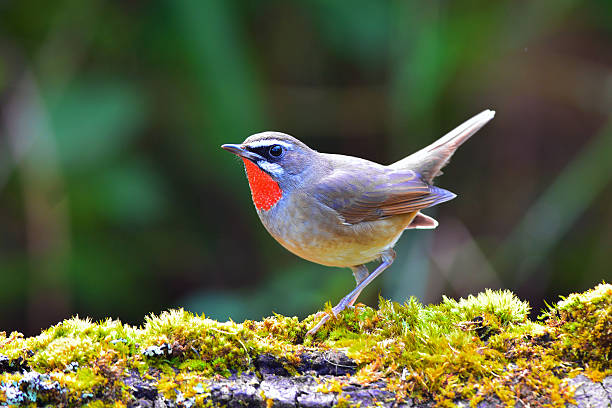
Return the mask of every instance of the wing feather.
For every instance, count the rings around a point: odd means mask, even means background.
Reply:
[[[345,169],[337,170],[323,179],[315,186],[313,196],[322,203],[338,212],[344,221],[349,224],[353,224],[380,219],[395,215],[399,215],[421,210],[454,198],[455,194],[443,189],[427,184],[416,172],[409,170],[396,170],[380,166],[361,169],[363,174],[358,180],[354,171],[349,172]]]

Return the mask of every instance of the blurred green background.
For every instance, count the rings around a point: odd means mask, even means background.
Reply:
[[[361,301],[375,306],[378,294],[401,301],[413,295],[425,302],[437,302],[443,294],[461,297],[488,287],[510,288],[531,302],[536,311],[562,294],[585,289],[612,278],[612,4],[609,0],[469,1],[354,1],[102,0],[14,1],[0,0],[0,330],[19,330],[30,334],[67,316],[116,317],[138,325],[146,314],[180,306],[219,319],[261,318],[274,312],[304,316],[321,308],[327,299],[335,303],[355,285],[350,271],[313,265],[285,251],[265,232],[255,213],[241,163],[218,146],[239,142],[252,133],[273,129],[290,133],[318,150],[356,155],[384,163],[395,161],[431,142],[481,110],[496,109],[496,118],[460,149],[437,184],[459,194],[456,200],[427,211],[441,222],[436,231],[408,231],[399,242],[397,263],[363,293]]]

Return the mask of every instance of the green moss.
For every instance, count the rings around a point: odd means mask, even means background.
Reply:
[[[565,359],[583,362],[588,375],[597,379],[609,372],[612,358],[612,285],[602,284],[593,289],[581,294],[573,294],[565,298],[547,312],[544,316],[547,320],[547,324],[554,329],[554,333],[558,339],[557,350]]]
[[[255,370],[254,362],[261,353],[268,353],[280,358],[289,374],[297,374],[301,354],[308,349],[340,349],[358,363],[358,372],[351,377],[342,377],[321,385],[321,390],[342,395],[342,390],[349,382],[365,384],[382,379],[400,398],[407,396],[433,399],[441,406],[449,405],[457,398],[469,399],[474,405],[489,395],[496,395],[509,406],[519,399],[529,404],[529,395],[538,394],[549,405],[560,405],[570,400],[572,392],[562,378],[582,372],[597,380],[612,373],[610,359],[612,344],[612,286],[603,284],[588,292],[569,296],[548,310],[539,322],[528,320],[529,305],[507,291],[489,291],[460,300],[446,298],[438,305],[424,306],[413,298],[402,304],[381,299],[378,309],[360,307],[348,310],[333,318],[312,339],[305,334],[320,317],[313,315],[302,321],[294,317],[275,315],[261,321],[219,322],[178,309],[149,316],[141,327],[133,327],[112,319],[97,323],[77,318],[68,319],[44,331],[38,336],[27,338],[18,333],[0,333],[0,354],[47,374],[70,392],[65,397],[69,403],[92,399],[90,406],[126,405],[131,397],[124,381],[135,372],[155,383],[165,397],[175,399],[189,399],[202,406],[209,395],[205,382],[213,376]],[[0,380],[7,384],[18,382],[21,374],[2,373]],[[7,400],[4,391],[0,389],[0,402]],[[351,405],[341,396],[337,404]]]

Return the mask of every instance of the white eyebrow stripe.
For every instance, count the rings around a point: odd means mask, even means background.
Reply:
[[[248,146],[252,148],[257,148],[267,146],[271,146],[277,144],[282,146],[287,149],[291,149],[292,145],[286,142],[278,140],[272,139],[265,139],[267,140],[255,141],[257,142],[248,143]]]

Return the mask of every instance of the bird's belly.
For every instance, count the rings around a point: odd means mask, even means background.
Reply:
[[[362,264],[375,260],[385,249],[393,247],[405,229],[409,225],[416,213],[405,214],[374,221],[363,222],[353,225],[342,224],[336,213],[326,207],[304,208],[296,207],[292,210],[288,210],[281,207],[270,210],[277,210],[275,214],[259,211],[260,218],[269,232],[280,244],[293,253],[307,260],[327,266],[348,267]]]

